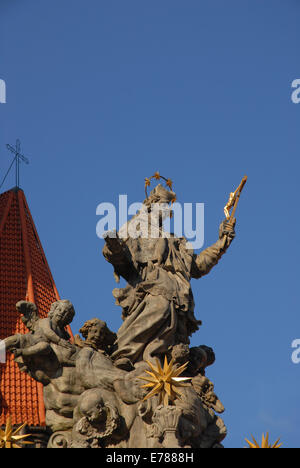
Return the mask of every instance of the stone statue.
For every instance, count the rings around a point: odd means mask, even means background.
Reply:
[[[24,335],[15,335],[5,340],[7,350],[13,352],[20,369],[43,384],[46,413],[46,424],[52,432],[48,448],[140,448],[172,448],[181,447],[204,448],[222,447],[221,443],[226,435],[226,427],[218,414],[224,412],[224,407],[214,392],[214,386],[206,376],[206,368],[215,362],[213,349],[204,345],[190,348],[190,337],[199,327],[201,323],[194,315],[194,301],[190,283],[192,278],[200,278],[210,272],[230,246],[235,236],[235,219],[226,220],[221,224],[217,242],[197,255],[189,247],[185,238],[177,238],[173,235],[165,236],[162,225],[163,217],[159,215],[155,238],[140,235],[132,237],[130,221],[126,227],[127,236],[115,233],[108,233],[103,251],[105,259],[113,265],[116,280],[122,277],[127,281],[126,287],[112,291],[117,303],[122,307],[123,324],[117,334],[109,330],[105,322],[97,318],[85,322],[72,344],[66,328],[73,320],[75,312],[70,301],[58,301],[53,304],[46,319],[39,319],[35,304],[22,301],[16,305],[29,332]],[[145,200],[141,211],[132,219],[143,232],[153,227],[153,212],[157,203],[167,206],[175,199],[175,193],[159,184]],[[174,378],[171,383],[183,387],[181,392],[172,393],[171,386],[165,390],[174,396],[170,400],[166,398],[162,406],[158,388],[150,399],[147,388],[154,383],[144,386],[141,381],[149,367],[155,372],[154,363],[161,373],[168,372],[168,365],[172,366]]]
[[[124,289],[114,289],[113,294],[116,299],[116,303],[122,307],[124,322],[117,335],[117,349],[112,356],[116,366],[127,368],[143,361],[165,356],[171,348],[179,344],[189,344],[189,338],[199,327],[200,322],[194,316],[194,301],[190,283],[191,278],[200,278],[208,274],[221,258],[228,248],[235,236],[234,225],[224,220],[220,227],[218,241],[213,245],[197,255],[187,248],[186,239],[173,237],[167,238],[163,236],[163,228],[160,226],[161,234],[160,238],[135,238],[129,237],[124,240],[107,235],[103,253],[106,259],[114,266],[114,270],[117,276],[122,276],[128,283]],[[151,220],[151,211],[156,203],[162,204],[171,201],[175,194],[158,185],[145,202],[149,208],[149,224]]]
[[[75,342],[79,347],[83,347],[88,346],[100,351],[100,350],[107,355],[111,355],[114,344],[116,340],[116,334],[112,332],[108,329],[107,324],[99,319],[95,318],[86,322],[80,330],[80,332],[85,339],[84,342],[80,337],[80,335],[76,335]]]

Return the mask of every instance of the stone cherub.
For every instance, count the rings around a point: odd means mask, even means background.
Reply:
[[[116,338],[116,334],[111,331],[107,326],[106,322],[103,321],[97,318],[89,320],[83,325],[79,331],[82,335],[85,341],[82,340],[79,335],[75,335],[75,344],[80,347],[88,346],[98,351],[101,351],[107,355],[111,355]]]
[[[12,351],[17,359],[20,356],[27,358],[39,355],[48,355],[53,352],[51,345],[55,344],[65,349],[63,363],[73,365],[75,365],[70,359],[75,350],[69,341],[70,337],[65,327],[69,325],[72,321],[75,313],[74,308],[70,301],[65,300],[61,300],[52,304],[47,318],[39,319],[36,305],[32,303],[24,301],[17,302],[16,309],[23,315],[21,319],[30,332],[24,335],[18,334],[8,338],[5,341],[6,349]]]
[[[68,341],[70,337],[64,328],[72,322],[75,311],[71,302],[64,300],[52,304],[47,319],[40,319],[35,304],[22,301],[17,304],[17,309],[22,315],[22,321],[28,327],[29,333],[23,335],[18,334],[5,339],[6,349],[14,353],[16,362],[22,371],[26,372],[44,385],[44,398],[46,410],[46,424],[55,432],[62,430],[70,431],[74,425],[73,413],[77,408],[76,417],[84,418],[84,427],[90,427],[91,435],[95,435],[94,423],[99,433],[95,438],[101,440],[107,438],[111,424],[111,417],[108,413],[105,421],[99,414],[99,420],[94,420],[94,415],[100,411],[107,412],[108,407],[114,408],[115,419],[119,419],[118,405],[122,404],[122,398],[132,404],[140,400],[135,396],[134,385],[138,393],[140,384],[130,380],[129,374],[115,367],[109,356],[116,337],[114,333],[109,330],[105,322],[98,319],[93,319],[86,322],[81,329],[85,341],[77,339],[78,345],[72,344]],[[95,408],[91,407],[94,401],[90,396],[96,394],[99,400]],[[134,421],[135,412],[134,408],[128,412],[129,419]],[[126,423],[122,431],[126,430]],[[100,426],[104,429],[101,433]],[[118,400],[117,394],[121,395]],[[95,388],[95,392],[90,391]]]
[[[124,419],[120,416],[118,407],[112,399],[112,395],[97,388],[88,390],[81,395],[78,401],[78,404],[74,412],[74,423],[72,433],[72,448],[104,448],[108,444],[112,444],[116,443],[126,436],[128,432],[126,426]]]

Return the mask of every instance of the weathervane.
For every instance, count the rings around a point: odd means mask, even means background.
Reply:
[[[20,176],[19,177],[20,171],[20,160],[22,160],[25,164],[29,164],[29,160],[23,155],[22,155],[20,151],[21,149],[20,141],[21,140],[17,139],[15,148],[9,144],[6,145],[7,149],[12,152],[15,156],[1,184],[0,188],[1,188],[5,181],[7,176],[9,173],[15,161],[16,165],[16,187],[19,188]]]

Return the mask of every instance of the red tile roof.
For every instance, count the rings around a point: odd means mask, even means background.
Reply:
[[[19,189],[6,192],[0,195],[0,340],[17,333],[27,333],[28,331],[22,323],[14,305],[20,300],[29,300],[37,305],[41,318],[46,317],[51,304],[60,299],[32,218],[23,191]],[[20,372],[18,367],[14,362],[10,352],[6,364],[0,364],[0,426],[5,424],[8,414],[10,414],[14,425],[24,423],[34,426],[45,426],[45,411],[43,399],[43,390],[42,385],[36,382],[26,374]]]

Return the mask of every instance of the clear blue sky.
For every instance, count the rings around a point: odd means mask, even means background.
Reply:
[[[205,202],[205,247],[215,241],[228,194],[246,173],[249,179],[238,210],[237,238],[228,254],[209,276],[193,283],[197,317],[203,321],[203,327],[192,339],[193,344],[206,344],[214,347],[218,360],[207,372],[227,410],[224,417],[229,432],[225,447],[244,447],[243,438],[269,431],[272,439],[281,437],[285,447],[300,447],[299,422],[299,389],[300,367],[291,363],[291,341],[300,337],[299,301],[299,134],[300,106],[291,102],[291,82],[300,77],[299,48],[299,0],[212,0],[206,1],[142,0],[0,0],[0,77],[7,83],[7,105],[0,104],[0,179],[12,160],[4,145],[21,138],[24,153],[30,158],[30,166],[22,168],[21,180],[60,294],[74,302],[78,314],[73,327],[75,333],[86,319],[98,316],[116,331],[121,323],[121,310],[114,305],[111,291],[115,286],[112,269],[100,254],[104,242],[96,237],[96,207],[101,201],[116,202],[119,194],[127,193],[129,202],[143,201],[144,179],[157,171],[173,179],[180,202]],[[13,173],[3,189],[14,186]]]

